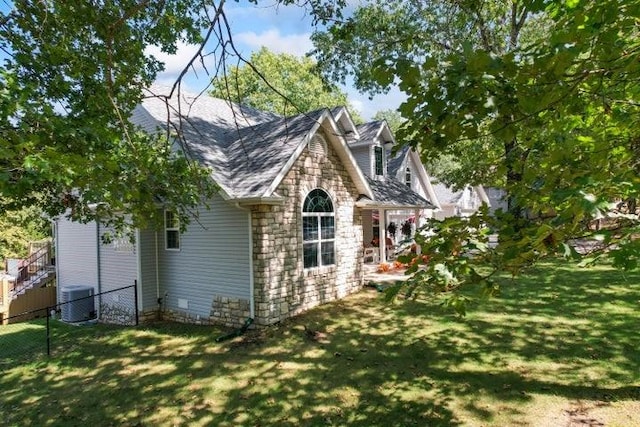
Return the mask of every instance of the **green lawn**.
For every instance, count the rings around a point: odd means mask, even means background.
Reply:
[[[375,290],[366,290],[342,301],[322,307],[283,324],[220,343],[214,340],[225,331],[219,328],[166,324],[124,329],[104,326],[74,327],[57,324],[54,331],[55,355],[49,360],[39,355],[30,362],[0,364],[0,424],[11,426],[205,425],[228,426],[276,425],[437,426],[461,425],[486,426],[640,426],[640,319],[640,274],[626,274],[602,267],[587,270],[546,263],[517,281],[503,280],[502,296],[474,307],[464,320],[421,300],[386,306]],[[312,340],[304,330],[304,326],[320,332]]]

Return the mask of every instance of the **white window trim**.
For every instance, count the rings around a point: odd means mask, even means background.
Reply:
[[[303,199],[302,210],[302,217],[316,218],[318,227],[318,238],[311,240],[304,240],[304,232],[303,230],[302,247],[302,255],[303,271],[310,271],[330,268],[336,266],[336,231],[337,225],[335,213],[336,209],[334,201],[329,192],[321,188],[314,188],[307,192]],[[311,192],[317,189],[324,192],[328,196],[333,208],[333,212],[304,212],[304,203]],[[318,243],[317,260],[318,265],[310,267],[304,267],[304,244],[309,243]],[[322,239],[321,217],[334,217],[334,237],[329,239]],[[323,242],[333,242],[333,258],[334,262],[331,264],[322,264],[322,248]]]
[[[175,218],[175,212],[165,209],[164,214],[164,231],[165,251],[172,251],[176,252],[181,250],[181,246],[180,225],[179,219],[177,219],[177,226],[169,227],[167,223],[167,213],[171,213]],[[170,231],[173,232],[177,232],[177,240],[178,248],[169,248],[168,245],[169,239],[167,238]]]
[[[378,146],[377,145],[372,147],[373,155],[373,176],[380,177],[385,176],[385,152],[384,147]],[[379,151],[381,155],[381,170],[382,174],[378,174],[376,158],[376,152]]]
[[[410,188],[412,188],[413,180],[413,172],[409,166],[408,165],[405,169],[405,185],[409,187]],[[408,177],[408,181],[407,179]]]

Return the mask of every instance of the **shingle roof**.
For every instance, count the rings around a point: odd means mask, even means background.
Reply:
[[[432,182],[432,186],[437,197],[441,204],[457,204],[460,199],[462,195],[462,191],[455,191],[450,187],[438,182]]]
[[[404,146],[399,149],[393,157],[389,157],[387,162],[387,166],[388,174],[397,178],[399,177],[399,172],[402,167],[409,152],[410,148],[409,146]]]
[[[287,118],[259,111],[205,95],[199,97],[186,93],[179,99],[174,96],[169,102],[169,112],[165,100],[158,97],[147,97],[134,112],[132,121],[149,131],[165,130],[167,117],[171,116],[172,131],[180,130],[185,150],[192,158],[211,168],[212,177],[225,193],[234,198],[262,197],[302,141],[317,123],[324,110]],[[158,94],[168,93],[168,89],[154,86],[149,93]]]
[[[355,126],[360,136],[360,141],[374,141],[378,135],[380,131],[381,127],[383,123],[382,121],[375,121],[366,123]]]
[[[384,181],[380,181],[367,177],[368,182],[373,192],[374,200],[369,203],[372,207],[379,206],[387,208],[399,208],[397,209],[416,208],[433,209],[436,207],[433,204],[409,188],[404,184],[392,178],[388,178]]]
[[[227,166],[231,181],[238,197],[257,197],[263,195],[276,178],[278,174],[313,127],[317,124],[325,110],[318,110],[307,114],[286,118],[279,118],[275,120],[251,127],[244,128],[237,132],[237,136],[229,144],[226,149],[228,161]]]

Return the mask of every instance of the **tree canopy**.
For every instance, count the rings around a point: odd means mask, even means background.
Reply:
[[[460,182],[499,184],[508,192],[511,210],[495,219],[486,217],[476,225],[487,224],[501,237],[497,249],[485,252],[486,236],[469,236],[468,224],[431,225],[450,239],[441,241],[440,251],[426,243],[427,250],[459,254],[464,244],[487,255],[470,260],[450,259],[448,271],[460,267],[456,280],[482,282],[472,264],[489,261],[500,267],[521,267],[546,254],[560,253],[579,258],[569,240],[579,238],[594,238],[618,266],[636,268],[640,248],[636,202],[640,188],[638,164],[640,65],[637,59],[640,46],[637,25],[640,14],[640,1],[477,1],[461,2],[444,0],[435,2],[391,2],[375,1],[358,8],[352,17],[315,34],[316,56],[326,75],[338,81],[352,74],[359,88],[372,92],[382,91],[396,81],[408,98],[398,109],[407,120],[399,132],[399,139],[415,146],[424,157],[451,156],[465,165],[456,179]],[[608,227],[598,229],[593,222],[606,216]]]
[[[246,105],[264,111],[269,111],[284,116],[308,112],[322,107],[348,106],[347,95],[335,85],[324,80],[317,71],[315,61],[307,57],[300,58],[290,54],[283,53],[277,54],[264,47],[257,51],[252,53],[247,63],[237,66],[230,67],[226,73],[213,79],[211,94],[219,98],[230,99],[240,104]],[[357,120],[360,115],[352,108],[348,109]]]
[[[373,115],[373,120],[385,120],[389,126],[391,130],[395,133],[399,130],[405,120],[398,111],[389,109],[387,110],[383,110],[376,112],[374,116]]]
[[[567,240],[586,237],[596,239],[620,267],[636,267],[640,247],[636,201],[640,187],[638,105],[640,69],[638,27],[640,0],[497,1],[371,1],[357,7],[350,18],[341,19],[345,0],[305,0],[316,21],[328,25],[314,34],[315,56],[328,81],[341,82],[352,76],[358,89],[375,94],[397,83],[408,99],[398,109],[405,119],[397,138],[413,145],[425,157],[448,156],[462,163],[453,179],[463,183],[499,184],[509,193],[510,211],[475,223],[435,224],[443,237],[423,244],[435,254],[452,259],[431,263],[427,274],[441,278],[457,268],[456,281],[477,280],[476,262],[490,262],[498,268],[517,268],[551,252],[579,256]],[[127,120],[142,97],[142,89],[153,81],[163,66],[146,51],[151,45],[171,54],[180,41],[202,45],[187,68],[204,55],[206,45],[219,61],[215,70],[225,71],[230,54],[246,62],[234,48],[222,1],[206,4],[190,0],[82,2],[16,0],[10,12],[0,14],[0,47],[5,57],[0,65],[0,194],[14,209],[35,204],[54,216],[69,211],[74,219],[85,221],[94,219],[121,224],[126,216],[138,226],[148,223],[160,202],[178,210],[184,225],[195,207],[214,190],[206,171],[172,149],[173,142],[180,142],[180,132],[156,136],[144,134]],[[500,242],[495,250],[485,252],[486,230],[500,234]],[[484,255],[470,258],[452,256],[463,252],[461,245]],[[606,227],[597,230],[592,221],[607,216]],[[226,79],[230,94],[241,79]],[[277,4],[294,4],[296,0],[280,0]],[[437,265],[448,265],[438,277]],[[182,73],[173,89],[179,90]]]
[[[173,0],[157,3],[120,0],[111,2],[15,1],[13,9],[0,16],[0,48],[6,55],[0,70],[0,194],[16,208],[38,206],[53,217],[68,212],[73,219],[85,221],[98,218],[107,223],[122,224],[126,213],[135,224],[144,224],[154,217],[159,200],[184,214],[211,190],[204,171],[171,149],[171,142],[165,137],[155,137],[140,131],[129,120],[132,111],[142,99],[142,89],[150,85],[163,65],[145,53],[146,46],[155,45],[167,52],[175,52],[178,41],[198,42],[202,39],[201,32],[210,20],[209,14],[193,1]]]
[[[164,66],[148,52],[149,46],[170,54],[176,52],[179,43],[199,45],[199,50],[176,79],[172,92],[179,92],[184,74],[206,56],[219,61],[208,72],[224,72],[226,60],[232,56],[240,57],[233,44],[230,26],[225,14],[225,1],[166,0],[159,2],[132,0],[116,0],[95,2],[56,0],[14,0],[7,11],[0,12],[0,49],[2,56],[0,67],[0,197],[13,209],[36,205],[52,217],[68,213],[72,219],[82,221],[96,219],[123,229],[125,221],[141,227],[159,223],[158,206],[162,204],[177,211],[183,226],[189,222],[190,215],[215,189],[208,172],[171,147],[182,141],[179,126],[168,126],[176,131],[169,134],[151,135],[144,133],[129,121],[130,114],[143,98],[143,89],[150,86]],[[303,2],[318,23],[339,15],[344,0],[307,0]],[[277,0],[276,4],[297,4],[298,0]]]
[[[28,254],[29,242],[40,240],[50,235],[50,224],[48,220],[42,216],[41,212],[35,207],[26,207],[19,210],[12,210],[0,209],[0,261],[10,257],[17,258],[25,258]],[[4,204],[0,202],[0,208]]]

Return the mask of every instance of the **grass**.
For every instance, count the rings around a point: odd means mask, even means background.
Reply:
[[[54,332],[55,354],[50,360],[41,356],[19,363],[0,364],[0,423],[7,426],[210,425],[297,426],[301,425],[538,426],[575,425],[640,426],[640,338],[637,313],[640,302],[640,274],[628,274],[602,267],[585,270],[557,263],[541,265],[516,281],[504,278],[501,297],[477,305],[466,318],[460,319],[430,303],[416,300],[388,306],[372,288],[336,303],[326,305],[285,323],[220,343],[214,341],[225,329],[161,323],[137,328],[120,328],[103,326],[73,327],[56,323]]]

